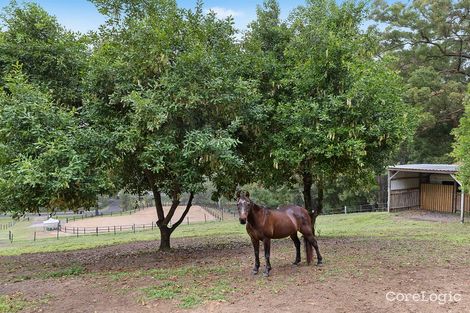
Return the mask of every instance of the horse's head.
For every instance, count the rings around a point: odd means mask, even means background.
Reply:
[[[249,192],[247,191],[243,192],[239,191],[237,193],[237,206],[239,214],[239,220],[241,224],[246,224],[247,218],[248,215],[253,206],[253,202],[249,199]]]

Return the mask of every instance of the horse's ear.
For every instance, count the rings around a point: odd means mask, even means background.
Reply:
[[[241,190],[238,190],[236,193],[236,199],[239,199],[241,194]]]
[[[245,191],[245,197],[249,198],[250,197],[250,193],[247,191]]]

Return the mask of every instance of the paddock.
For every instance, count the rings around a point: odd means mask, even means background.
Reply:
[[[464,222],[465,213],[470,213],[470,198],[468,194],[462,195],[461,187],[462,185],[456,177],[458,170],[458,165],[448,164],[409,164],[407,165],[398,165],[388,167],[388,212],[399,210],[414,209],[446,213],[460,213],[461,222]]]

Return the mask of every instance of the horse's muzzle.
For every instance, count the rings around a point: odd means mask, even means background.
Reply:
[[[239,218],[241,219],[239,219],[240,223],[241,224],[243,225],[246,224],[246,219]]]

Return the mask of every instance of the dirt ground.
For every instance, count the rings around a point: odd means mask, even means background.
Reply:
[[[252,249],[247,237],[193,238],[173,239],[174,250],[166,253],[156,251],[157,241],[137,242],[81,251],[0,257],[0,294],[31,301],[34,305],[25,307],[23,312],[257,312],[459,312],[470,312],[470,252],[468,247],[424,241],[366,238],[338,238],[318,239],[326,263],[321,267],[302,265],[293,267],[294,248],[291,240],[279,240],[272,243],[272,274],[268,279],[250,273],[253,261]],[[423,302],[387,301],[386,296],[388,292],[403,293],[458,293],[461,297],[460,301],[441,304],[434,302]],[[166,299],[147,299],[144,291],[151,286],[161,288],[174,285],[177,296]],[[194,297],[210,295],[200,303],[189,308],[182,307],[179,299],[186,293],[197,292]],[[63,268],[81,268],[79,273],[50,276]]]

